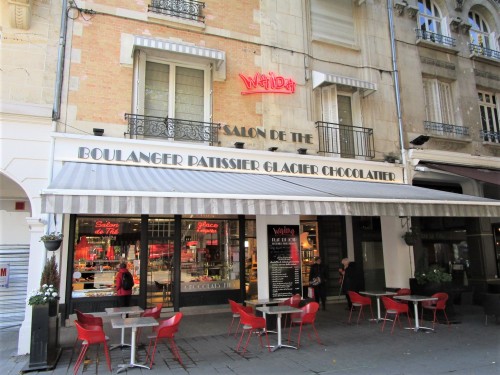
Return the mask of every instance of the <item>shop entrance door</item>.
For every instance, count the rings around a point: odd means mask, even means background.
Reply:
[[[154,306],[158,303],[162,302],[164,307],[173,307],[173,262],[174,244],[173,237],[149,237],[149,250],[147,280],[147,298],[146,302],[148,307]]]

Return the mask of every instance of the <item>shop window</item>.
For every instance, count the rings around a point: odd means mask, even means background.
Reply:
[[[311,0],[311,17],[312,39],[324,42],[344,45],[352,47],[356,44],[353,11],[353,5],[351,0],[338,0],[334,1],[328,0]]]
[[[313,263],[314,265],[314,258],[319,255],[318,239],[317,237],[318,231],[317,226],[317,222],[301,222],[300,235],[301,261],[302,263],[302,278],[303,292],[308,285],[309,287],[309,278],[310,268]]]
[[[245,291],[247,299],[258,299],[258,289],[257,285],[258,281],[257,256],[256,220],[246,220],[245,221]]]
[[[182,223],[181,236],[181,292],[195,292],[221,290],[236,289],[240,288],[239,240],[238,220],[188,219],[184,219]]]
[[[133,295],[139,294],[140,274],[140,218],[112,218],[78,217],[76,220],[74,254],[72,293],[72,298],[98,297],[113,296],[115,293],[114,288],[116,272],[120,263],[125,262],[134,279]]]

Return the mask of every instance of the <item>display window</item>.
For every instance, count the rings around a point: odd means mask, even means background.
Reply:
[[[181,233],[181,272],[180,276],[181,284],[181,292],[211,291],[225,289],[240,289],[239,237],[238,220],[221,220],[200,218],[202,219],[183,219]]]
[[[140,274],[140,218],[109,218],[77,217],[76,221],[75,232],[74,257],[72,279],[72,298],[111,296],[115,295],[115,278],[120,263],[125,262],[134,279],[133,295],[139,294]]]

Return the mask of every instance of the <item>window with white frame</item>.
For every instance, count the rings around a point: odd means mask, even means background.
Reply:
[[[472,25],[469,31],[470,39],[471,44],[486,48],[492,48],[489,46],[493,43],[490,43],[490,29],[487,23],[482,16],[478,13],[471,11],[468,16],[469,23]]]
[[[360,97],[358,90],[340,90],[337,85],[328,85],[314,90],[315,115],[317,119],[323,123],[319,136],[324,149],[327,153],[336,154],[344,157],[367,156],[365,133],[359,131],[361,125]]]
[[[425,102],[426,120],[432,122],[440,124],[454,124],[453,106],[451,84],[434,78],[423,78],[424,98]]]
[[[491,92],[479,91],[478,94],[478,98],[481,118],[482,130],[482,136],[484,141],[491,142],[500,143],[500,130],[499,121],[498,96]]]
[[[419,12],[418,19],[418,23],[419,29],[423,31],[427,31],[438,34],[444,34],[442,28],[442,17],[441,12],[436,4],[431,0],[419,0],[418,3]]]
[[[144,69],[144,101],[143,108],[145,116],[166,117],[185,120],[202,122],[206,120],[205,113],[208,98],[205,81],[206,71],[202,69],[184,66],[173,63],[167,63],[155,61],[146,61]]]
[[[311,0],[311,17],[312,39],[329,43],[339,44],[349,46],[354,46],[356,42],[353,12],[353,2],[350,0]]]

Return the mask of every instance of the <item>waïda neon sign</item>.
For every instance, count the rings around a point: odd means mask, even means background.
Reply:
[[[295,92],[296,82],[291,78],[287,78],[277,75],[270,71],[268,74],[255,73],[255,76],[246,76],[240,73],[239,76],[244,83],[247,90],[240,93],[243,95],[262,93],[270,93],[291,94]]]

